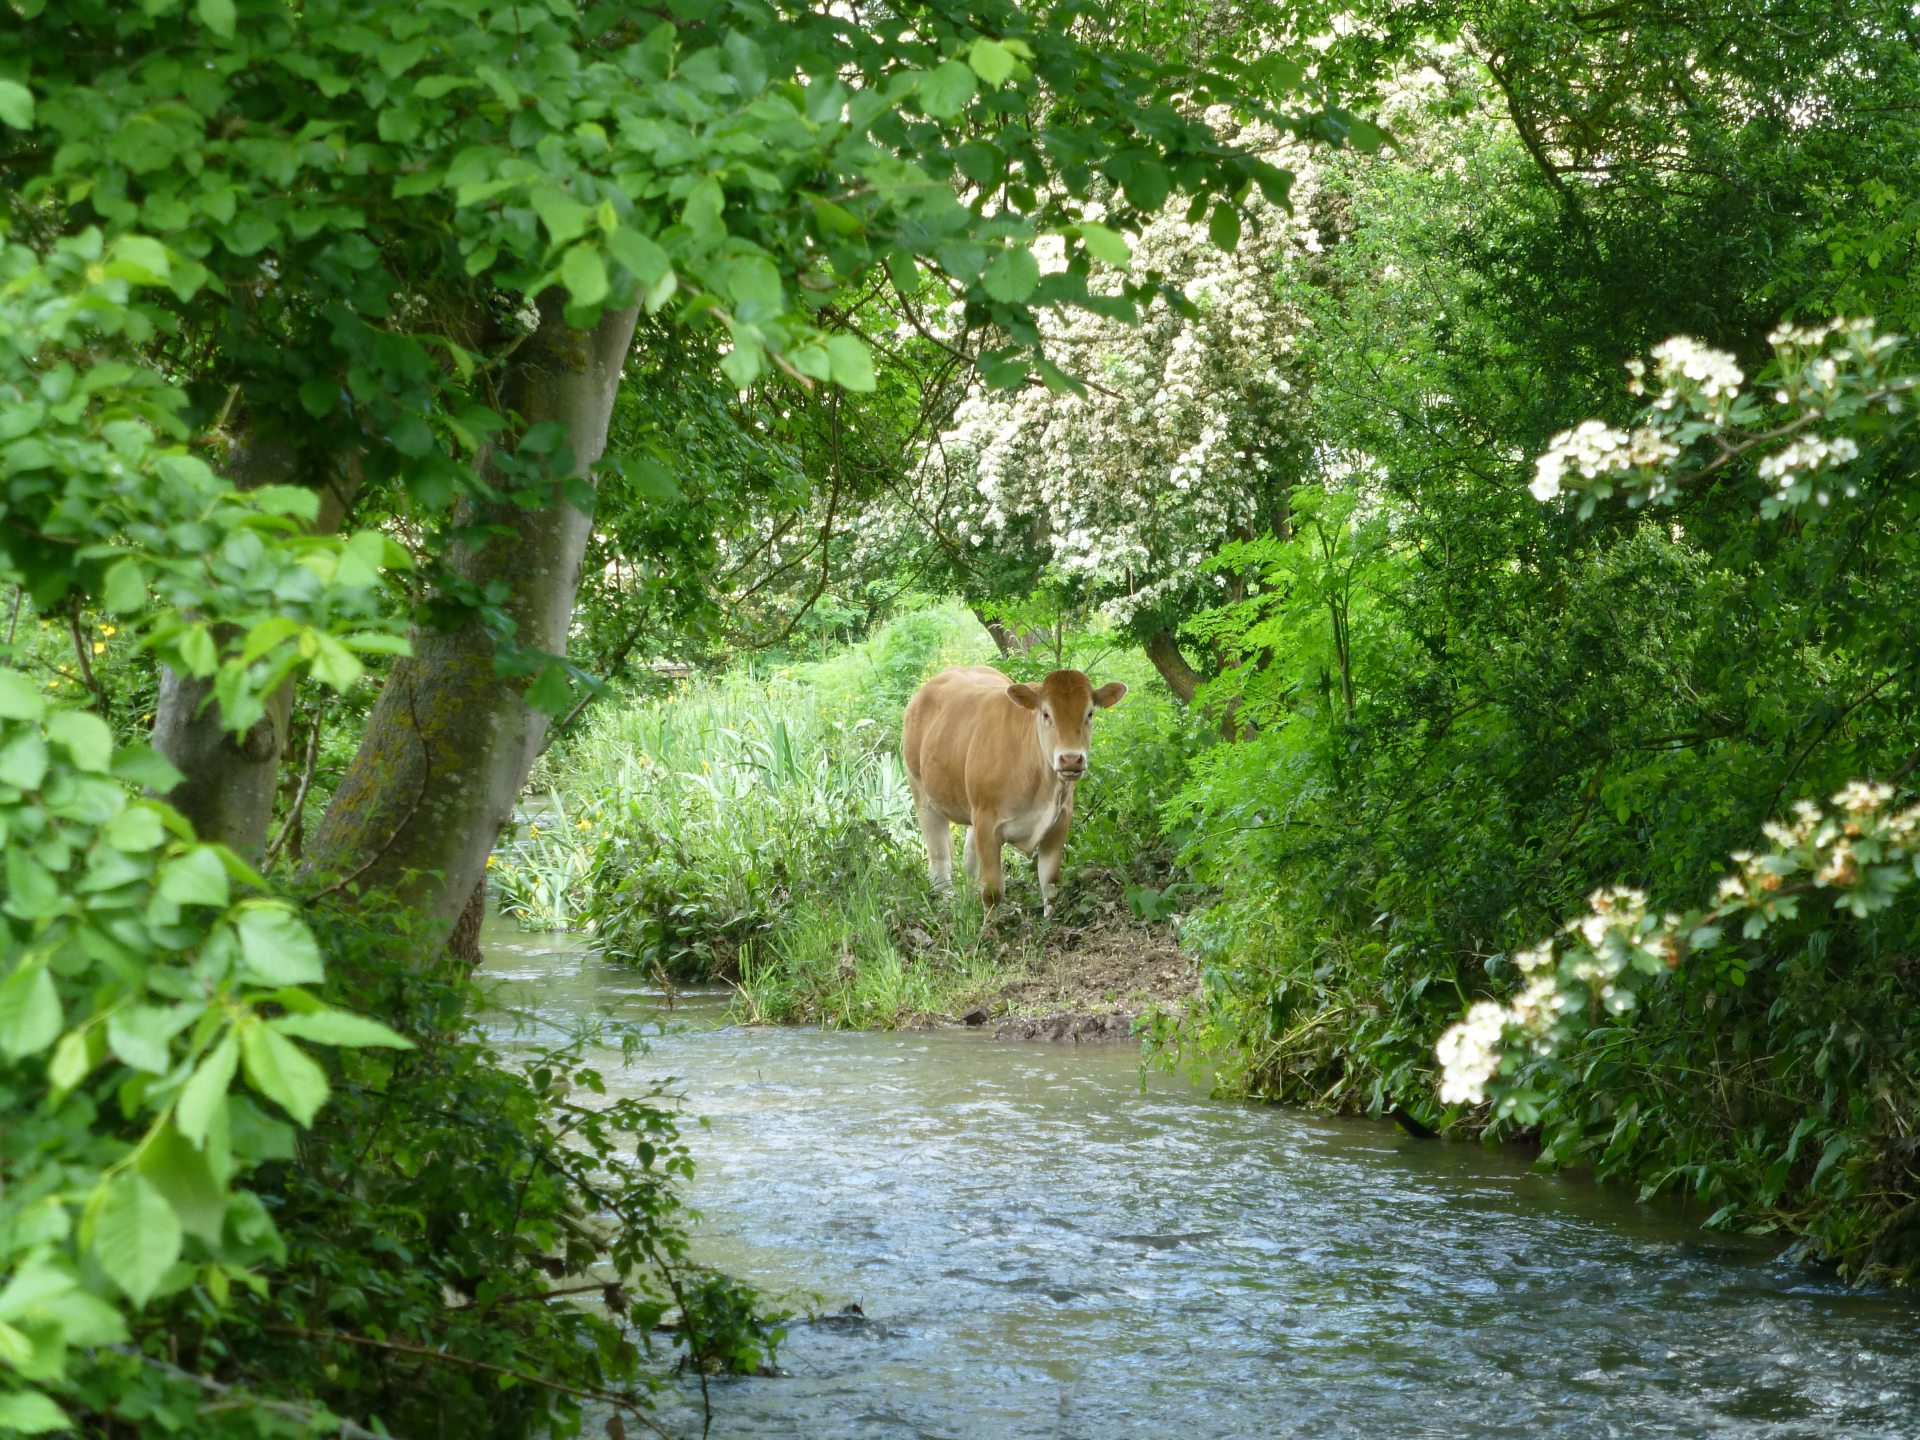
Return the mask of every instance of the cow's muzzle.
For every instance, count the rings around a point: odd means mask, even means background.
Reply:
[[[1062,778],[1068,780],[1076,780],[1084,777],[1088,768],[1087,758],[1084,754],[1062,753],[1056,756],[1055,765],[1057,774]]]

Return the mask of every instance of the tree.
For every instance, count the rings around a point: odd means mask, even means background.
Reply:
[[[756,0],[676,0],[667,12],[611,2],[182,0],[15,0],[0,48],[0,154],[8,181],[0,264],[0,572],[39,614],[105,613],[165,671],[154,726],[178,769],[0,666],[0,819],[8,836],[0,997],[0,1095],[12,1116],[0,1154],[0,1424],[55,1429],[73,1352],[120,1342],[134,1312],[192,1285],[216,1315],[282,1251],[258,1173],[318,1117],[333,1085],[306,1045],[404,1047],[402,1025],[446,1051],[444,998],[419,998],[548,723],[574,696],[567,651],[612,415],[642,316],[649,345],[685,330],[733,389],[777,373],[806,397],[874,391],[874,356],[849,321],[879,275],[911,292],[932,276],[1001,342],[992,363],[1005,384],[1043,368],[1041,311],[1089,302],[1090,253],[1180,192],[1230,207],[1255,186],[1283,194],[1286,176],[1195,117],[1219,99],[1266,109],[1272,76],[1204,74],[1094,47],[1077,36],[1083,6],[907,6],[873,17]],[[264,836],[292,683],[350,688],[382,666],[381,695],[291,895],[244,860]],[[524,1282],[559,1240],[580,1175],[552,1176],[549,1080],[493,1090],[467,1076],[530,1177],[500,1219],[507,1273]],[[316,937],[294,900],[406,905],[384,947],[343,967],[391,1025],[321,999],[342,923]],[[654,1176],[629,1171],[616,1263],[632,1265],[664,1234]],[[368,1061],[352,1090],[379,1093],[396,1072]],[[1055,236],[1066,264],[1043,280],[1032,255]],[[617,488],[639,508],[671,502],[667,486]],[[1098,187],[1108,229],[1089,231],[1082,207]],[[612,1164],[612,1130],[593,1119],[598,1159]],[[624,1111],[614,1127],[649,1134],[646,1113]],[[175,795],[195,819],[134,791]],[[571,1264],[604,1248],[566,1241]]]

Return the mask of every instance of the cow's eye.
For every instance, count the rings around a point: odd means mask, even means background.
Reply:
[[[1090,707],[1086,714],[1086,720],[1091,721],[1094,717],[1094,710]]]

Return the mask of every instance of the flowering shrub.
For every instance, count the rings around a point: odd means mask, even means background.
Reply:
[[[1583,518],[1617,492],[1632,505],[1672,503],[1692,484],[1747,456],[1757,456],[1756,474],[1771,487],[1759,504],[1767,518],[1858,496],[1853,468],[1867,446],[1883,446],[1905,434],[1913,419],[1904,397],[1920,384],[1920,374],[1901,372],[1902,337],[1877,334],[1871,320],[1857,318],[1814,327],[1782,326],[1769,335],[1776,356],[1750,391],[1733,357],[1681,336],[1653,348],[1650,361],[1629,361],[1629,393],[1653,396],[1629,430],[1592,419],[1556,436],[1538,460],[1531,491],[1542,502],[1577,494]]]
[[[1749,940],[1798,915],[1803,899],[1829,893],[1835,908],[1861,919],[1888,908],[1920,871],[1920,806],[1897,807],[1891,784],[1859,779],[1833,795],[1829,809],[1801,800],[1790,824],[1765,824],[1769,850],[1737,852],[1711,906],[1686,913],[1656,913],[1640,890],[1615,886],[1593,892],[1588,913],[1564,926],[1561,937],[1516,954],[1522,988],[1504,1003],[1480,999],[1437,1042],[1441,1100],[1453,1104],[1495,1103],[1496,1112],[1524,1124],[1539,1121],[1559,1059],[1572,1043],[1612,1017],[1624,1016],[1691,958],[1724,948],[1729,925]],[[1902,436],[1911,420],[1904,398],[1920,381],[1896,364],[1903,341],[1876,333],[1870,320],[1838,321],[1815,327],[1782,326],[1770,336],[1776,357],[1760,378],[1771,398],[1742,389],[1746,378],[1732,357],[1681,336],[1653,348],[1651,363],[1629,362],[1630,393],[1652,396],[1632,431],[1590,421],[1556,436],[1537,464],[1532,493],[1543,502],[1576,493],[1583,516],[1617,492],[1632,505],[1671,503],[1691,484],[1746,458],[1766,488],[1758,506],[1765,517],[1795,514],[1861,493],[1852,468],[1868,451]],[[1744,962],[1735,954],[1721,961],[1731,984],[1744,984]]]
[[[1480,1104],[1492,1099],[1501,1113],[1528,1124],[1540,1119],[1540,1069],[1533,1060],[1551,1061],[1603,1016],[1619,1016],[1633,1009],[1672,970],[1724,945],[1730,926],[1745,940],[1761,936],[1778,921],[1796,918],[1806,898],[1829,899],[1834,907],[1861,919],[1886,908],[1920,873],[1920,803],[1896,809],[1892,785],[1856,781],[1834,796],[1829,810],[1803,800],[1790,824],[1770,823],[1764,828],[1769,850],[1733,853],[1734,873],[1721,880],[1714,905],[1683,914],[1654,912],[1642,892],[1618,886],[1595,891],[1587,914],[1566,924],[1560,941],[1548,940],[1514,957],[1525,980],[1519,992],[1505,1004],[1483,999],[1441,1037],[1436,1050],[1441,1068],[1440,1096],[1445,1103]],[[1729,960],[1736,985],[1744,978],[1736,955]]]
[[[1275,284],[1281,268],[1320,248],[1317,234],[1300,212],[1313,193],[1314,171],[1302,144],[1249,127],[1237,139],[1282,161],[1292,174],[1292,210],[1256,194],[1245,202],[1253,233],[1245,240],[1171,207],[1110,258],[1120,262],[1096,277],[1106,312],[1048,316],[1041,322],[1049,353],[1066,373],[1086,377],[1085,394],[1065,388],[972,389],[919,465],[917,514],[934,514],[966,547],[994,555],[1027,551],[1038,569],[1077,588],[1121,623],[1198,587],[1201,567],[1224,542],[1256,532],[1274,500],[1275,474],[1298,428],[1305,386],[1295,356],[1303,322]],[[1119,287],[1126,272],[1162,277],[1182,299],[1155,298],[1136,323]]]

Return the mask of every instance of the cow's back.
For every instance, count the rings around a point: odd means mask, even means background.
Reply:
[[[999,751],[1007,747],[1021,712],[1005,695],[1011,679],[991,666],[950,667],[928,680],[908,703],[903,723],[902,755],[915,790],[955,823],[969,824],[974,797],[969,794],[969,760],[975,769],[994,765]],[[974,789],[984,777],[974,776]]]

